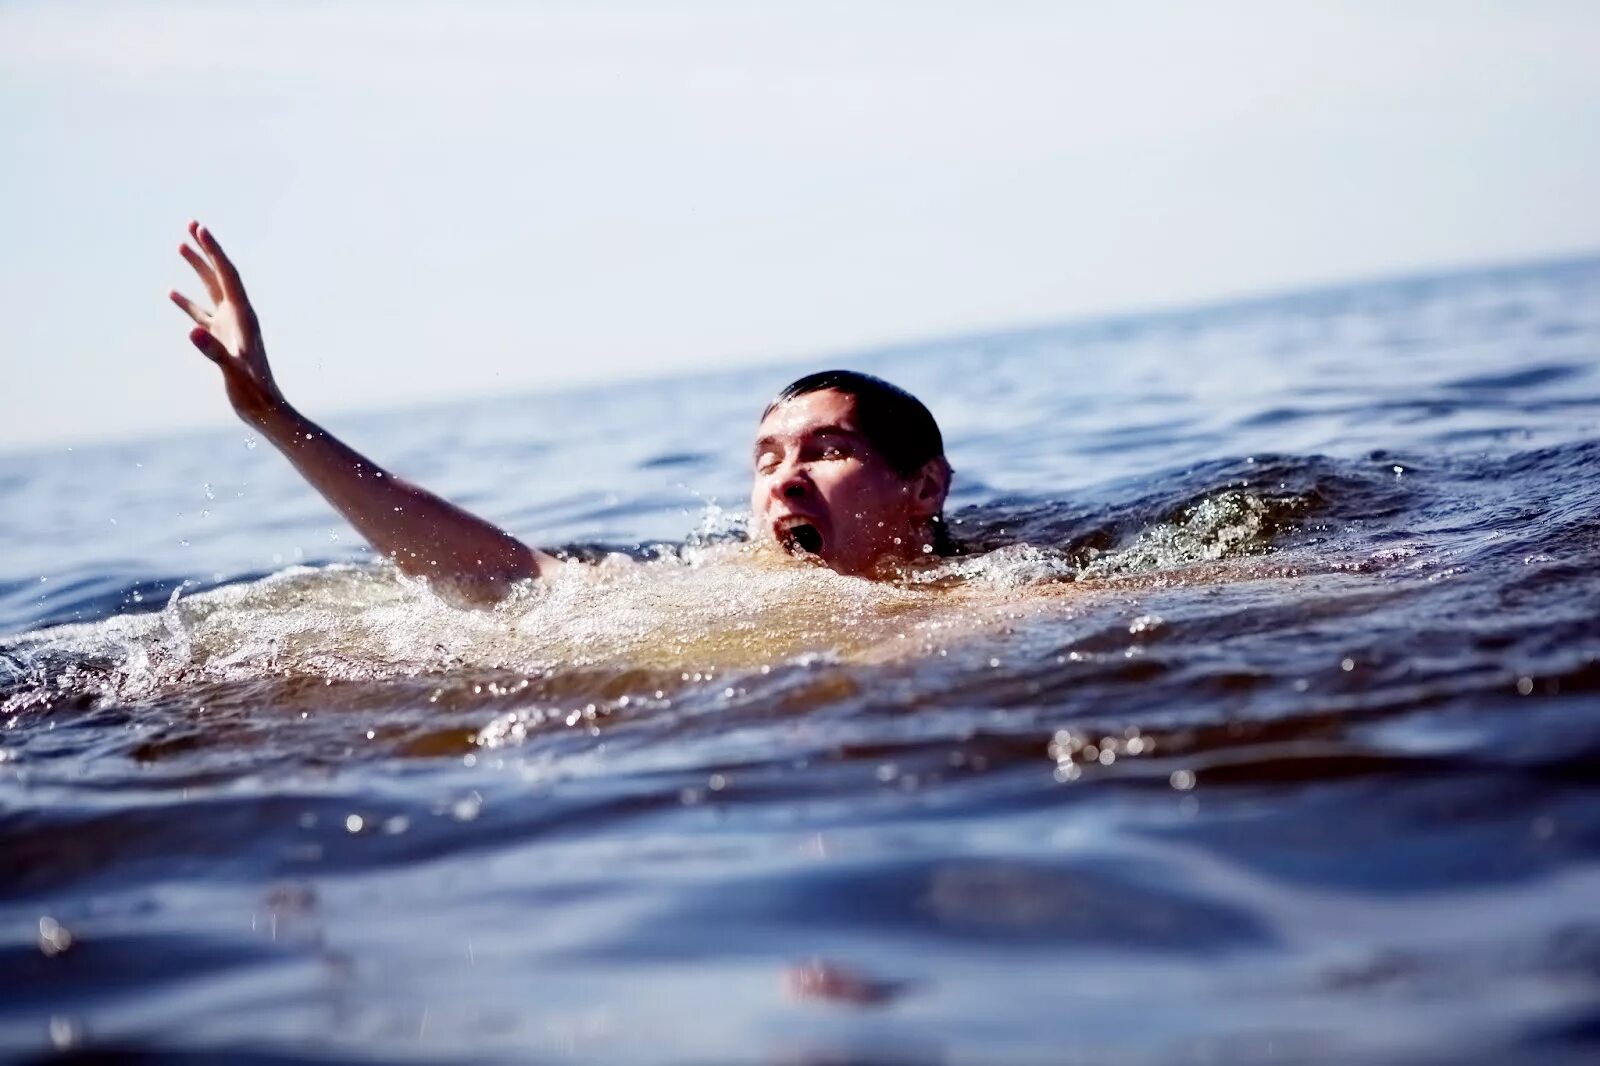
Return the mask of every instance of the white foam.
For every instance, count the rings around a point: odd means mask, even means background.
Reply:
[[[37,631],[0,643],[11,692],[0,709],[12,711],[46,701],[53,690],[132,701],[197,683],[295,677],[359,681],[457,671],[507,671],[525,676],[565,671],[681,671],[685,676],[793,662],[806,658],[873,660],[927,654],[969,633],[990,629],[1028,602],[1032,610],[1071,611],[1060,594],[1073,578],[1119,576],[1253,552],[1264,546],[1267,508],[1254,496],[1229,491],[1196,504],[1177,521],[1148,529],[1131,545],[1076,569],[1061,551],[1017,544],[981,556],[952,558],[898,582],[876,582],[839,575],[772,549],[700,538],[642,564],[617,554],[594,566],[574,564],[520,587],[493,610],[459,610],[386,566],[293,567],[266,578],[185,597],[175,593],[162,611]]]

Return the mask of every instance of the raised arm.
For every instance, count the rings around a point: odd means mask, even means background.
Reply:
[[[234,412],[280,450],[313,487],[380,552],[394,560],[403,573],[429,579],[434,588],[448,597],[482,606],[501,600],[513,583],[560,565],[554,558],[526,546],[502,530],[427,491],[391,475],[304,417],[286,401],[272,377],[256,316],[234,266],[209,231],[192,221],[187,229],[197,248],[185,242],[179,252],[195,270],[215,307],[208,310],[174,290],[169,297],[196,322],[189,340],[220,368]]]

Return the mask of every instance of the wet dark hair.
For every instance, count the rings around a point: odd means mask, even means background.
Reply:
[[[848,370],[826,370],[804,376],[783,389],[763,412],[763,419],[785,401],[810,393],[833,390],[855,398],[859,427],[868,442],[902,478],[912,478],[930,460],[944,457],[942,436],[935,420],[924,404],[908,392],[875,376]]]
[[[945,458],[942,435],[932,414],[924,404],[909,392],[875,376],[855,371],[835,369],[809,374],[789,384],[768,405],[762,415],[763,419],[784,402],[809,393],[831,390],[853,397],[860,431],[870,444],[902,478],[911,479],[930,461]],[[960,550],[951,537],[942,513],[931,518],[935,552],[940,555],[957,554]]]

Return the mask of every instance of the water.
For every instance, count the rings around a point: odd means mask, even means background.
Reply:
[[[925,1062],[1583,1059],[1600,1045],[1600,485],[1600,260],[1357,287],[1208,310],[922,344],[845,361],[911,387],[939,415],[958,476],[950,514],[969,551],[924,582],[878,586],[767,558],[730,538],[748,488],[748,441],[763,402],[792,376],[826,363],[331,421],[353,444],[529,539],[603,561],[488,613],[457,612],[380,567],[280,459],[242,432],[0,458],[0,922],[0,1052],[80,1051],[280,1061]]]

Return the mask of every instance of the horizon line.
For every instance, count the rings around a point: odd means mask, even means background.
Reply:
[[[815,353],[737,360],[712,367],[567,381],[548,387],[532,386],[495,400],[508,403],[520,397],[569,395],[611,387],[705,378],[807,361],[878,360],[925,348],[953,348],[986,341],[1020,339],[1072,330],[1089,332],[1129,325],[1254,310],[1291,301],[1323,298],[1397,286],[1455,281],[1501,274],[1523,274],[1571,267],[1600,266],[1600,248],[1585,249],[1437,267],[1411,267],[1392,273],[1327,279],[1296,287],[1247,290],[1165,305],[1126,307],[1056,318],[978,326],[940,334],[915,334],[896,339]],[[173,441],[226,432],[226,423],[197,425],[168,431],[123,433],[59,439],[44,443],[0,443],[0,459],[21,458],[85,448],[97,449]],[[352,418],[449,408],[490,398],[484,391],[370,406],[343,407],[321,414],[320,418]]]

